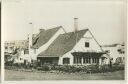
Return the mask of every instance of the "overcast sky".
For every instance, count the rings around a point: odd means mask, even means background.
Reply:
[[[123,1],[125,0],[114,0],[104,1],[100,0],[98,1],[94,0],[88,1],[84,1],[80,0],[76,1],[66,1],[60,0],[62,1],[57,0],[52,1],[36,0],[5,0],[3,3],[3,14],[2,19],[3,17],[4,38],[6,41],[9,40],[22,40],[26,39],[28,34],[33,31],[38,33],[38,29],[41,28],[42,28],[46,29],[58,26],[63,26],[67,32],[69,31],[73,31],[73,18],[75,17],[79,18],[78,23],[79,21],[79,30],[87,28],[89,28],[93,34],[100,44],[105,44],[120,43],[124,42],[124,38],[125,20],[126,16],[125,18],[124,2]],[[33,26],[28,23],[32,22],[33,24]]]

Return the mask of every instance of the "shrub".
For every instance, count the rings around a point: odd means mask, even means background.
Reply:
[[[112,69],[113,71],[124,70],[125,67],[124,64],[114,64],[112,67]]]
[[[37,70],[47,71],[51,70],[51,67],[47,65],[44,65],[40,67],[37,67]]]
[[[99,69],[100,74],[102,72],[110,72],[111,70],[109,66],[110,65],[100,65],[98,71]]]
[[[86,72],[89,73],[95,73],[99,72],[99,66],[97,65],[90,65],[86,66]]]

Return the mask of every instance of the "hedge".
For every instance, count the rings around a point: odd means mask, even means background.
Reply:
[[[94,73],[99,73],[104,72],[102,73],[107,72],[109,72],[121,70],[124,70],[124,65],[112,65],[112,68],[109,67],[109,65],[102,65],[104,66],[94,65],[81,66],[77,66],[65,65],[61,66],[63,65],[53,66],[43,65],[45,66],[43,66],[37,69],[40,70],[46,71],[55,70],[65,72],[73,73],[78,72]]]
[[[79,72],[94,73],[102,73],[103,71],[103,73],[107,72],[111,72],[120,70],[124,70],[124,65],[122,64],[114,64],[114,66],[113,64],[111,68],[109,65],[101,65],[103,66],[99,65],[89,65],[85,66],[81,65],[44,65],[40,67],[35,68],[38,70],[45,71],[49,71],[53,70],[61,72],[65,72],[72,73]],[[16,67],[16,65],[14,66],[9,66],[11,67],[5,66],[6,69],[16,69],[16,68],[20,69],[22,67]]]

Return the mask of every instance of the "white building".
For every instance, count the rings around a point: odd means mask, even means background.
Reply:
[[[15,55],[14,63],[24,63],[25,64],[29,62],[30,64],[31,60],[31,59],[29,55],[29,50],[27,49],[22,49],[24,50],[20,50],[18,55]]]
[[[19,63],[22,61],[20,59],[21,51],[25,49],[28,49],[28,40],[16,40],[12,41],[5,41],[4,46],[5,47],[4,51],[5,61],[10,61],[14,60],[14,63]]]
[[[110,45],[102,46],[103,50],[108,52],[108,54],[113,60],[112,59],[113,63],[115,63],[119,61],[123,63],[125,62],[124,57],[125,59],[125,54],[124,50],[125,52],[125,48],[124,44],[112,44],[114,45]]]

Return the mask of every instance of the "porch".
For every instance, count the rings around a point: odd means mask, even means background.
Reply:
[[[73,64],[76,65],[82,65],[95,64],[101,65],[102,64],[105,57],[102,57],[103,53],[104,54],[106,53],[98,52],[74,52],[72,53],[73,57]]]

